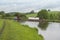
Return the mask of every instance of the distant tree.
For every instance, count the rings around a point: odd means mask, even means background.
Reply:
[[[17,18],[18,23],[20,20],[23,21],[27,20],[28,19],[25,14],[17,13],[16,12],[14,16],[18,17]]]
[[[60,20],[60,11],[57,15],[59,20]]]
[[[50,19],[53,20],[54,18],[53,14],[50,14]]]
[[[48,11],[51,11],[49,8]]]
[[[34,10],[33,10],[29,13],[34,13]]]
[[[18,17],[17,18],[18,23],[20,20],[20,15],[17,11],[14,16]]]
[[[8,13],[5,14],[6,17],[10,17],[11,15]]]
[[[14,16],[17,16],[21,14],[17,12],[15,12]]]
[[[5,12],[4,11],[0,11],[0,15],[3,15]]]
[[[48,17],[48,11],[45,9],[41,9],[43,10],[39,11],[37,17],[38,15],[39,19],[47,19]]]

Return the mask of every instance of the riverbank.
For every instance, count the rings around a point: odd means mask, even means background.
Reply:
[[[49,22],[60,22],[60,20],[56,20],[55,18],[55,20],[51,19],[47,19],[39,20],[39,18],[37,17],[29,17],[27,21],[31,21],[42,22],[40,21],[46,22],[44,21]]]
[[[45,21],[50,22],[60,22],[60,20],[48,20],[48,19]]]
[[[15,21],[11,20],[6,20],[6,23],[5,28],[1,37],[0,36],[0,40],[43,40],[43,37],[41,35],[39,36],[36,29],[29,28],[29,27],[25,25],[21,25],[21,24]]]

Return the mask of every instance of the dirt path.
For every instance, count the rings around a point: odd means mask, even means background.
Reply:
[[[0,36],[1,36],[4,30],[6,24],[4,20],[2,27],[0,31]]]

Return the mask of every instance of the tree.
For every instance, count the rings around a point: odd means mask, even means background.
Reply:
[[[45,9],[41,9],[43,10],[39,11],[37,17],[38,15],[39,19],[47,19],[48,17],[48,11]]]
[[[5,12],[4,11],[0,11],[0,15],[3,15]]]
[[[54,19],[53,14],[50,14],[49,18],[50,16],[50,20],[53,20]]]
[[[19,12],[15,13],[14,17],[15,15],[17,18],[18,23],[20,21],[24,21],[28,19],[26,15],[21,13],[17,13]]]
[[[29,13],[34,13],[34,10],[33,10]]]
[[[60,11],[57,15],[59,20],[60,20]]]
[[[49,8],[48,11],[51,11]]]
[[[10,17],[11,15],[8,13],[5,14],[6,17]]]

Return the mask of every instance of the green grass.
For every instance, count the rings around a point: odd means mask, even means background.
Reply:
[[[0,18],[0,30],[1,30],[3,23],[4,20],[1,20]]]
[[[25,16],[30,17],[36,17],[37,15],[37,13],[33,13],[35,14],[28,14]]]
[[[28,26],[22,25],[19,23],[14,21],[6,20],[6,23],[4,31],[1,37],[0,36],[0,40],[43,40],[43,37],[41,35],[39,36],[36,29],[29,28]]]

